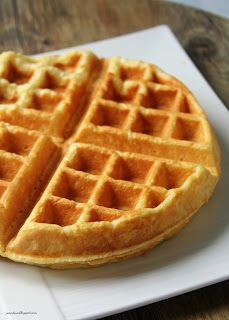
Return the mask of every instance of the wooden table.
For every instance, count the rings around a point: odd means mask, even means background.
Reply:
[[[169,25],[191,58],[223,101],[229,108],[229,21],[220,17],[187,7],[160,1],[134,0],[72,0],[32,1],[0,0],[0,50],[17,50],[28,54],[57,49],[103,39],[151,27],[160,24],[165,24]],[[110,320],[133,319],[180,319],[229,319],[229,280],[225,282],[160,302],[106,318]]]

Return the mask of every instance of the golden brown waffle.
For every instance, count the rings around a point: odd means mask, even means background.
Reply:
[[[220,156],[218,144],[204,112],[188,89],[180,82],[155,66],[143,62],[126,60],[121,58],[100,59],[90,52],[70,52],[62,56],[33,58],[10,52],[0,54],[0,211],[0,254],[17,261],[59,268],[88,265],[97,265],[140,254],[179,231],[212,194],[220,174]]]

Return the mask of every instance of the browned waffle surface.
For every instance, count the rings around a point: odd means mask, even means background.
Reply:
[[[139,254],[179,231],[212,194],[220,174],[220,157],[218,144],[205,114],[193,96],[183,84],[155,66],[143,62],[127,60],[120,58],[100,59],[90,52],[79,51],[68,53],[62,56],[32,58],[9,52],[0,55],[0,158],[0,249],[3,255],[18,261],[57,267],[67,267],[73,265],[96,265]]]
[[[49,137],[40,135],[35,132],[30,131],[17,127],[13,127],[7,124],[1,123],[0,130],[0,183],[1,197],[0,202],[1,206],[0,221],[0,249],[2,250],[6,244],[15,234],[24,222],[33,207],[37,198],[51,173],[52,168],[57,160],[58,154],[58,148]]]
[[[66,138],[71,130],[71,125],[78,121],[78,117],[82,116],[88,95],[90,94],[91,84],[97,72],[100,68],[98,59],[92,53],[86,52],[73,52],[60,57],[31,58],[10,52],[6,52],[1,55],[0,60],[0,120],[25,127],[25,128],[37,130],[48,134],[62,138]]]

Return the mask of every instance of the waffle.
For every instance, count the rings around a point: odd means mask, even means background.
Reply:
[[[185,226],[202,205],[208,201],[213,192],[220,175],[220,150],[213,131],[204,112],[189,90],[179,81],[153,65],[138,61],[127,60],[119,57],[99,58],[87,51],[77,51],[58,56],[28,57],[12,52],[5,52],[0,55],[0,239],[0,254],[16,261],[55,268],[63,268],[79,266],[94,266],[142,254],[160,242],[174,235]]]

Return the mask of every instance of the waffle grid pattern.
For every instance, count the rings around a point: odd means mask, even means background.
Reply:
[[[1,197],[7,188],[15,178],[19,170],[25,162],[29,154],[31,149],[35,146],[37,139],[36,135],[30,135],[25,130],[18,128],[14,128],[10,126],[6,126],[2,123],[1,128],[0,126],[1,131],[0,142],[0,150],[2,150],[0,157],[0,183]]]
[[[3,242],[7,242],[14,233],[18,231],[19,226],[24,223],[25,218],[29,215],[38,196],[41,188],[45,185],[48,176],[50,172],[47,162],[53,163],[52,155],[57,151],[56,145],[52,142],[50,138],[43,136],[36,132],[27,130],[23,128],[12,126],[4,123],[0,123],[0,197],[0,203],[4,210],[1,214],[0,235],[0,249]]]
[[[72,145],[58,169],[53,179],[54,183],[50,185],[47,193],[40,205],[43,210],[37,209],[38,215],[34,218],[36,222],[49,223],[57,224],[61,226],[66,226],[74,223],[108,221],[112,221],[123,216],[136,209],[147,208],[154,208],[160,205],[165,199],[170,189],[178,188],[182,186],[185,182],[195,171],[195,166],[190,164],[180,163],[174,163],[173,161],[133,154],[131,156],[126,153],[118,152],[114,153],[104,148],[77,143]],[[66,218],[66,208],[68,208],[69,214]]]
[[[0,61],[0,120],[31,129],[41,131],[51,135],[63,138],[65,128],[75,108],[75,105],[80,105],[81,99],[84,94],[90,79],[91,71],[95,58],[92,54],[85,52],[74,52],[62,57],[30,58],[9,52],[1,54]]]
[[[172,139],[181,140],[186,144],[190,142],[204,144],[208,135],[203,132],[207,129],[203,113],[196,103],[194,99],[181,84],[154,67],[142,62],[134,62],[115,57],[106,61],[106,70],[79,129],[73,139],[83,141],[81,131],[88,127],[96,137],[96,128],[102,127],[107,135],[119,132],[123,135],[131,133],[137,134],[137,138],[143,135],[148,141],[152,136],[164,140]],[[66,167],[56,183],[53,188],[60,191],[55,191],[48,201],[52,201],[53,196],[78,202],[77,207],[77,218],[80,223],[91,219],[91,205],[96,206],[98,212],[105,209],[106,215],[97,213],[97,217],[104,217],[108,220],[122,216],[127,211],[133,211],[134,209],[157,206],[163,200],[168,189],[180,187],[175,183],[168,182],[174,177],[183,175],[180,161],[178,167],[169,167],[158,160],[141,160],[142,156],[135,155],[133,159],[127,152],[125,158],[121,158],[117,152],[111,155],[110,151],[106,150],[107,164],[100,173],[98,170],[102,164],[100,151],[96,151],[87,144],[82,150],[88,151],[89,156],[96,159],[94,171],[99,172],[99,178],[92,173],[85,171],[85,164],[89,160],[84,156],[84,169]],[[67,88],[74,86],[74,91],[78,91],[75,82],[85,65],[90,65],[89,60],[93,57],[88,53],[79,52],[60,57],[47,57],[36,60],[32,58],[25,58],[19,55],[3,54],[0,59],[0,70],[1,82],[0,115],[6,111],[5,106],[12,107],[17,124],[21,124],[17,114],[17,110],[22,113],[29,110],[29,115],[37,115],[39,119],[38,124],[41,131],[43,127],[39,122],[44,121],[50,124],[52,114],[61,109],[67,112],[66,104],[69,99],[63,97],[68,96]],[[135,177],[134,166],[145,173],[148,178],[139,183],[140,179],[136,174],[136,179],[125,179],[125,170]],[[1,190],[4,190],[7,183],[0,181]],[[123,192],[130,196],[124,198],[124,204],[121,203]],[[107,139],[109,147],[112,147],[112,140]],[[88,78],[88,67],[83,78]],[[80,181],[78,187],[76,180]],[[188,168],[186,172],[192,172]],[[147,173],[144,168],[148,168]]]
[[[0,203],[4,210],[0,214],[0,250],[2,254],[16,260],[24,256],[30,256],[30,262],[37,261],[34,256],[59,256],[95,253],[128,247],[161,233],[182,220],[187,221],[186,215],[195,212],[209,197],[217,181],[219,174],[219,159],[216,142],[206,116],[188,89],[173,77],[166,74],[155,66],[141,62],[131,61],[120,58],[99,59],[92,52],[71,52],[59,57],[30,58],[11,52],[0,54]],[[203,192],[201,201],[187,202],[188,196],[197,198],[195,189]],[[157,224],[153,222],[155,211],[158,215]],[[97,238],[94,244],[91,233]],[[182,211],[174,201],[183,206]],[[146,211],[150,218],[144,219]],[[144,232],[140,231],[144,223]],[[119,223],[123,226],[120,230]]]
[[[175,88],[171,85],[163,83],[163,80],[155,76],[155,69],[151,66],[142,64],[141,68],[138,66],[127,65],[120,59],[114,58],[109,65],[105,79],[98,94],[101,98],[96,106],[94,110],[94,124],[115,127],[128,131],[132,131],[163,138],[172,138],[181,140],[192,141],[199,143],[205,143],[205,139],[202,121],[201,112],[197,106],[193,98],[185,92],[183,88]]]
[[[189,91],[176,80],[166,75],[152,65],[148,65],[141,62],[128,62],[120,58],[110,58],[107,69],[99,89],[96,93],[93,100],[79,129],[70,141],[76,141],[95,144],[102,146],[123,151],[140,153],[179,160],[194,162],[201,163],[209,168],[214,165],[214,159],[209,157],[211,145],[210,139],[212,135],[210,127],[204,114]],[[179,152],[181,158],[176,158]],[[107,136],[113,137],[107,140]],[[199,152],[200,148],[202,153]]]

